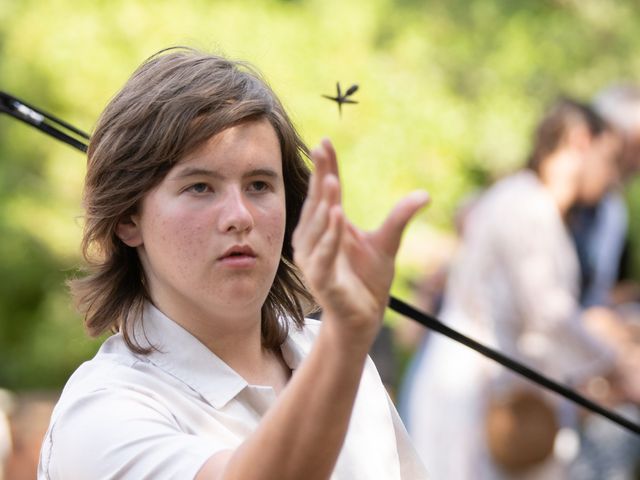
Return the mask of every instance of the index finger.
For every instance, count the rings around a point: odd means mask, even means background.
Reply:
[[[329,171],[335,175],[339,180],[339,170],[337,160],[337,155],[334,147],[330,139],[326,137],[322,139],[321,144],[325,151],[327,156],[328,164]]]
[[[326,175],[330,174],[335,175],[340,184],[340,179],[336,152],[331,142],[328,138],[324,138],[317,147],[312,150],[311,155],[312,160],[314,161],[315,169],[314,175],[317,175],[317,181],[321,184]]]

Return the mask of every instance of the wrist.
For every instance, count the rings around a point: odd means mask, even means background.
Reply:
[[[366,357],[380,329],[382,322],[382,315],[377,318],[343,318],[329,311],[324,311],[322,317],[322,325],[321,330],[338,351],[349,355]]]

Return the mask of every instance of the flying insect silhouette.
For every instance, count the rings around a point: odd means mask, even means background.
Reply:
[[[344,94],[342,94],[340,84],[338,81],[336,84],[337,92],[337,96],[333,97],[326,95],[321,95],[325,98],[335,101],[338,105],[339,111],[340,116],[341,113],[342,104],[348,103],[349,104],[357,104],[358,102],[348,98],[352,95],[358,90],[359,86],[356,84],[351,85]]]

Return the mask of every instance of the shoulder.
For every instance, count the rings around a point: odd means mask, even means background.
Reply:
[[[319,333],[322,323],[320,320],[309,318],[305,318],[302,326],[298,326],[291,322],[289,324],[289,330],[287,344],[291,345],[292,344],[308,353]]]
[[[135,354],[121,349],[116,338],[107,341],[93,359],[81,365],[69,379],[54,410],[41,449],[39,470],[42,478],[143,478],[160,460],[160,449],[170,445],[176,454],[173,458],[175,470],[194,473],[211,453],[212,447],[197,442],[194,436],[180,435],[180,426],[173,412],[171,402],[177,394],[188,394],[187,389],[173,390],[172,379]],[[191,448],[192,457],[177,458],[177,452]],[[133,458],[137,458],[135,468],[126,464]],[[153,478],[165,478],[163,472]]]
[[[299,332],[311,340],[313,340],[316,338],[322,324],[321,320],[310,318],[305,318],[304,323],[301,329],[299,329]]]
[[[291,369],[297,369],[310,352],[321,327],[321,321],[309,318],[305,318],[304,323],[300,326],[296,325],[292,322],[289,323],[289,327],[288,336],[281,348],[284,359]]]
[[[91,438],[85,427],[90,424],[96,431],[114,424],[119,420],[124,420],[150,414],[170,419],[171,413],[162,403],[157,401],[157,379],[133,353],[113,348],[115,343],[109,339],[103,346],[94,358],[82,364],[69,378],[52,413],[47,439],[57,438],[59,444],[64,444],[66,439],[72,442],[82,432],[81,438]]]
[[[76,398],[98,391],[112,390],[143,391],[146,386],[153,382],[154,378],[158,373],[151,370],[149,361],[142,355],[137,355],[126,346],[120,335],[115,335],[106,340],[93,359],[82,363],[71,376],[64,387],[58,404],[61,409],[68,403],[74,403]]]
[[[494,209],[504,212],[518,212],[525,211],[531,213],[549,208],[550,204],[550,197],[547,191],[534,172],[527,170],[522,170],[504,178],[496,183],[488,190],[486,195],[487,203],[491,204]]]
[[[476,208],[472,213],[470,224],[483,231],[487,228],[494,236],[528,235],[524,232],[538,231],[542,229],[554,227],[560,219],[559,214],[547,190],[534,173],[526,169],[506,177],[495,184],[486,192]]]
[[[493,194],[490,201],[492,205],[491,209],[496,216],[499,224],[507,227],[509,223],[525,229],[530,228],[539,228],[550,223],[556,223],[560,218],[558,210],[548,190],[535,173],[529,170],[523,170],[503,179],[493,187]]]

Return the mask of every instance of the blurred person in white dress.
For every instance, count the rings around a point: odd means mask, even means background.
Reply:
[[[564,221],[567,211],[577,202],[596,203],[617,179],[618,169],[615,159],[620,143],[604,121],[585,105],[566,99],[557,102],[539,124],[527,167],[497,182],[479,200],[467,218],[463,241],[453,262],[445,291],[441,319],[454,328],[560,381],[581,384],[594,375],[605,375],[616,369],[615,352],[584,329],[579,301],[579,266],[574,246]],[[499,468],[488,451],[485,423],[490,400],[519,391],[537,391],[527,381],[506,372],[494,363],[444,337],[432,335],[419,362],[408,404],[408,428],[415,446],[435,478],[451,480],[515,478],[564,478],[564,467],[552,455],[516,473]],[[551,407],[558,410],[561,402],[557,402]]]

